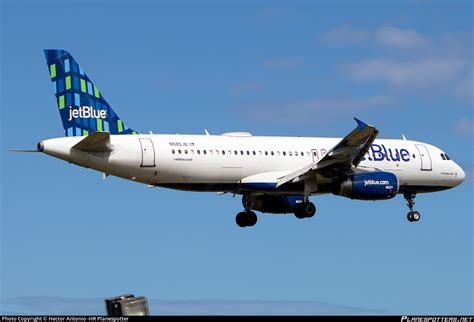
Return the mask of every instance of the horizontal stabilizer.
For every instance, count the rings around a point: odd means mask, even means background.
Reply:
[[[35,150],[29,149],[11,149],[8,151],[13,152],[26,152],[30,153],[37,152],[42,152],[36,149]]]
[[[78,143],[72,147],[74,149],[87,152],[108,152],[112,151],[111,143],[110,138],[110,132],[93,132]]]

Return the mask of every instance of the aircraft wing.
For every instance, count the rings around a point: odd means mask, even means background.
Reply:
[[[279,179],[276,186],[277,187],[289,182],[297,182],[316,175],[317,174],[332,176],[339,174],[348,172],[353,168],[357,167],[363,157],[367,152],[370,146],[376,138],[378,131],[375,127],[368,125],[356,118],[357,127],[347,135],[320,160],[293,172]]]

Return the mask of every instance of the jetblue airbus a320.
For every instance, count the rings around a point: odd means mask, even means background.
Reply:
[[[282,214],[292,213],[299,219],[315,216],[316,206],[308,200],[310,196],[329,193],[353,199],[366,200],[387,200],[401,193],[407,201],[409,209],[407,217],[411,223],[420,220],[420,213],[413,208],[416,194],[441,191],[455,187],[463,182],[466,173],[444,151],[430,144],[409,140],[376,140],[378,132],[376,128],[357,119],[357,126],[343,138],[318,138],[254,136],[246,132],[233,132],[218,135],[185,135],[143,134],[128,128],[107,102],[102,94],[69,53],[64,50],[44,50],[57,104],[65,132],[65,137],[49,139],[38,143],[37,151],[75,164],[111,175],[153,186],[192,191],[228,193],[242,195],[243,210],[236,215],[236,222],[239,227],[254,226],[258,220],[255,212]]]

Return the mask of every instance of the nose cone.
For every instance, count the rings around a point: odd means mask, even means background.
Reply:
[[[456,187],[457,186],[459,185],[464,181],[465,177],[465,173],[463,169],[458,165],[456,164],[455,174],[456,174],[454,181]]]

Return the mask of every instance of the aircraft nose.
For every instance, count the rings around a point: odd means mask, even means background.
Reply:
[[[465,177],[465,173],[463,169],[458,165],[456,163],[456,177],[455,182],[456,180],[456,185],[458,185],[462,183],[464,181]]]

